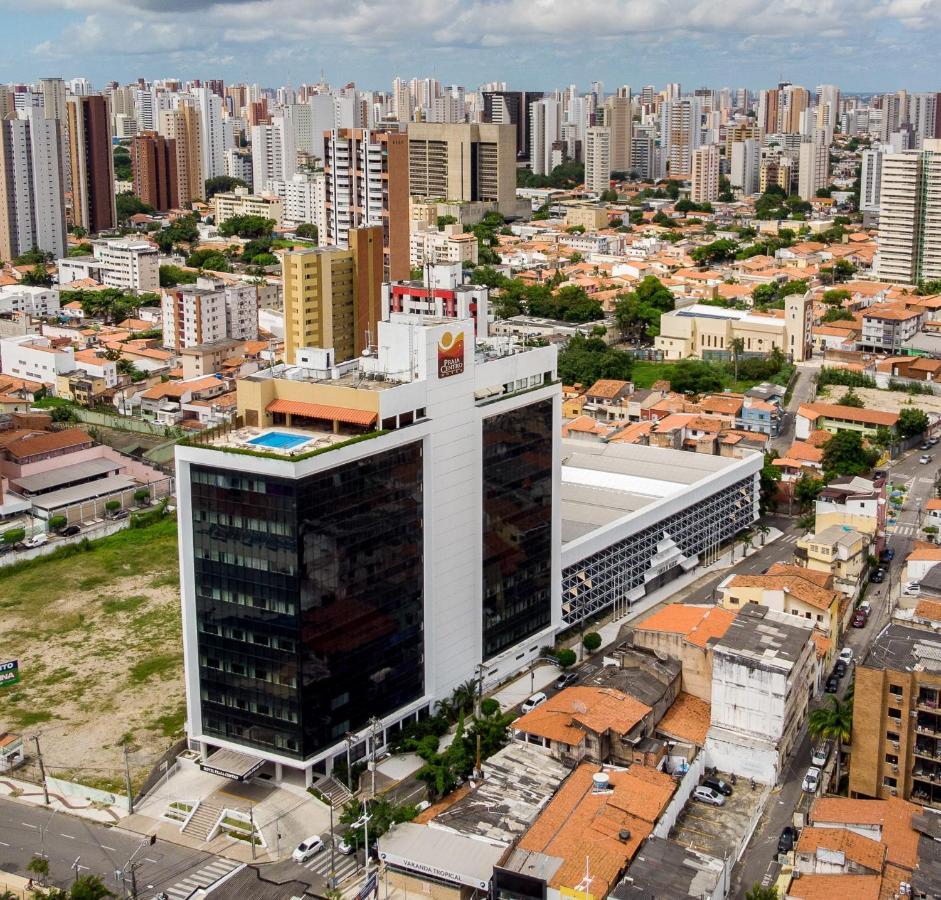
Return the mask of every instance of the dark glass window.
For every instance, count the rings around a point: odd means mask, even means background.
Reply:
[[[552,482],[552,439],[553,407],[550,399],[485,419],[483,425],[483,657],[489,658],[549,625],[551,621]]]
[[[198,643],[204,732],[303,760],[341,740],[347,731],[364,727],[372,715],[383,716],[420,697],[424,691],[423,660],[422,454],[420,441],[298,480],[254,477],[198,466],[192,467],[192,502]]]

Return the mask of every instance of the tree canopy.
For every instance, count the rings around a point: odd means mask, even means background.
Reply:
[[[663,313],[674,309],[675,303],[673,294],[654,276],[646,276],[637,286],[635,290],[619,297],[615,303],[615,319],[623,335],[634,343],[654,339],[660,332],[660,320]]]
[[[823,450],[823,470],[827,481],[839,476],[849,476],[866,475],[878,461],[880,455],[879,451],[865,445],[860,431],[841,430],[835,433],[825,444]]]
[[[242,215],[229,218],[217,226],[221,236],[231,236],[235,235],[247,239],[268,236],[272,234],[276,221],[265,217],[254,215]]]
[[[914,407],[905,407],[900,411],[897,426],[898,433],[903,438],[911,437],[922,433],[928,428],[929,422],[927,414],[921,410]]]
[[[118,222],[125,222],[129,220],[131,216],[141,213],[147,214],[151,214],[155,212],[154,208],[140,200],[137,196],[129,192],[125,192],[116,195],[115,201],[117,218]]]
[[[193,215],[179,217],[167,226],[157,231],[151,236],[163,253],[169,253],[174,246],[185,244],[192,248],[198,242],[199,234],[197,220]]]
[[[215,194],[229,192],[233,190],[237,187],[247,188],[249,186],[241,179],[225,175],[215,177],[205,180],[205,191],[207,200],[212,198]]]
[[[628,353],[609,347],[603,339],[576,334],[572,336],[565,348],[558,356],[558,373],[564,384],[580,383],[584,385],[590,385],[602,378],[630,381],[634,359]]]

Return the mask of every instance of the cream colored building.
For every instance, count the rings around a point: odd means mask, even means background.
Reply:
[[[177,179],[179,202],[184,205],[188,202],[205,199],[205,190],[201,167],[201,144],[198,109],[193,105],[182,104],[175,110],[160,110],[158,128],[161,136],[175,141],[177,170]]]
[[[279,197],[250,194],[246,188],[236,188],[234,192],[219,193],[214,196],[213,201],[215,221],[217,227],[228,219],[238,216],[258,216],[274,220],[276,225],[280,225],[284,214],[284,203]]]
[[[609,217],[607,208],[603,206],[591,205],[570,206],[566,209],[564,222],[566,227],[583,227],[588,231],[594,231],[608,227]]]
[[[809,295],[791,295],[786,298],[783,315],[764,314],[697,304],[665,313],[661,318],[660,334],[655,341],[656,349],[663,351],[665,360],[709,357],[708,351],[718,351],[731,354],[733,340],[740,337],[744,343],[743,352],[748,353],[769,353],[776,348],[797,362],[809,358],[812,351],[812,301]]]
[[[585,155],[585,189],[599,194],[610,187],[611,159],[611,130],[605,127],[596,126],[587,128],[586,134]]]
[[[717,199],[719,192],[719,147],[715,144],[710,144],[698,148],[693,151],[692,157],[691,200],[696,203],[710,202]]]
[[[798,564],[810,570],[832,575],[835,589],[848,596],[855,597],[861,585],[868,554],[869,536],[841,525],[832,525],[814,533],[809,533],[797,541],[795,554]]]
[[[467,262],[477,266],[479,249],[477,238],[473,233],[464,233],[462,225],[446,225],[440,231],[437,227],[420,226],[412,230],[410,236],[410,266],[415,269],[427,263],[462,263]]]
[[[508,124],[424,123],[409,123],[408,131],[409,149],[409,189],[412,195],[425,198],[455,201],[496,201],[501,212],[512,214],[516,207],[516,127]]]

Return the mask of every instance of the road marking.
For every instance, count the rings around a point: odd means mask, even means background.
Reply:
[[[34,824],[22,822],[24,823],[20,823],[25,826],[30,828],[37,829],[39,828],[39,826]]]
[[[0,845],[7,847],[11,846],[11,845],[5,842],[1,841],[0,840]]]
[[[115,848],[105,845],[99,845],[101,848],[112,852],[117,852]]]
[[[154,859],[147,857],[142,858],[146,861],[154,864],[158,862],[159,861]]]
[[[61,832],[59,836],[70,839],[77,839],[73,836],[69,835],[62,833]]]

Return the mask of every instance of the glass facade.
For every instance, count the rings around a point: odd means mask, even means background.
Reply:
[[[295,481],[194,465],[191,474],[196,613],[203,733],[304,760],[342,740],[348,731],[363,728],[371,716],[383,716],[421,697],[424,691],[423,618],[423,502],[421,442],[416,442]]]
[[[483,429],[483,658],[490,658],[551,624],[552,484],[553,401],[548,399],[485,419]]]

